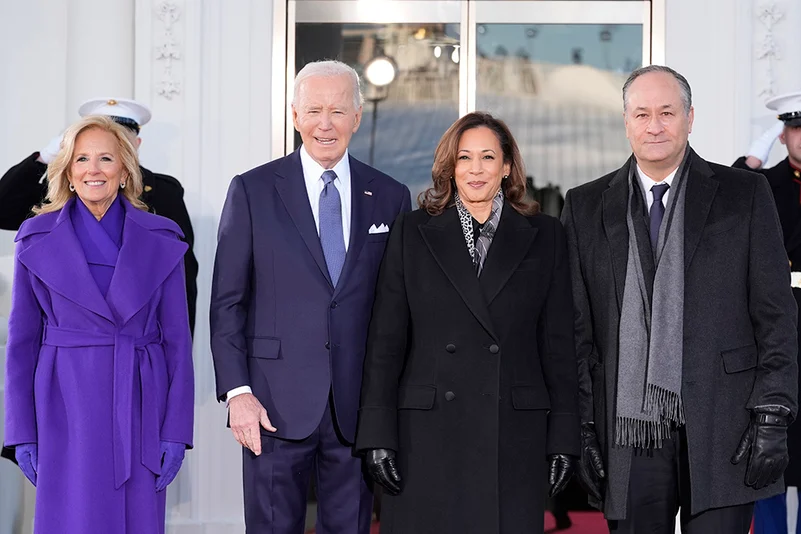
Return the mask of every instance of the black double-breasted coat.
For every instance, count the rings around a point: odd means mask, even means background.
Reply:
[[[778,220],[767,181],[760,175],[706,162],[693,152],[687,179],[684,224],[684,317],[682,386],[689,465],[691,513],[750,502],[784,492],[783,479],[758,491],[745,485],[746,460],[735,466],[730,461],[748,424],[751,408],[764,405],[784,405],[797,414],[796,306],[791,293],[789,270]],[[632,449],[613,445],[618,368],[618,334],[628,255],[627,211],[629,166],[635,164],[633,156],[621,169],[568,192],[562,218],[568,238],[576,315],[576,342],[580,381],[580,408],[583,421],[594,421],[607,468],[603,503],[593,503],[602,508],[608,519],[624,519],[626,515]]]
[[[421,210],[400,216],[392,228],[379,275],[368,339],[356,449],[387,448],[396,451],[403,484],[400,496],[383,495],[381,530],[385,534],[510,534],[543,532],[544,490],[547,486],[546,453],[578,454],[577,384],[569,271],[565,236],[559,220],[545,215],[523,216],[506,203],[480,277],[476,277],[455,206],[434,217]]]

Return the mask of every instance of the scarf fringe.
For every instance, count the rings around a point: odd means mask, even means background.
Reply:
[[[616,416],[615,444],[626,447],[655,448],[661,448],[663,440],[669,438],[673,424],[684,425],[684,415],[681,395],[649,383],[646,387],[643,410],[644,414],[653,418],[653,420],[640,419],[620,416]]]
[[[680,394],[663,388],[653,384],[647,384],[643,408],[644,412],[661,421],[672,422],[680,424],[684,424],[683,402]]]
[[[671,429],[671,425],[669,421],[653,421],[617,416],[615,428],[615,444],[625,447],[654,448],[661,448],[664,440],[670,437]]]

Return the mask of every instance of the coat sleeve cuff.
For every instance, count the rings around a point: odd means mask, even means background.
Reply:
[[[397,409],[378,407],[362,407],[359,412],[359,420],[355,445],[355,451],[362,451],[370,449],[383,448],[398,451]]]
[[[580,419],[577,414],[569,413],[557,413],[551,412],[548,416],[548,426],[546,446],[546,454],[566,454],[576,456],[580,456]]]

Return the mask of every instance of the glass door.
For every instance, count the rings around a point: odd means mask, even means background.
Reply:
[[[291,104],[294,74],[308,62],[323,59],[338,59],[352,66],[361,76],[365,99],[361,126],[350,142],[349,154],[407,184],[415,197],[430,181],[434,149],[440,135],[460,116],[460,74],[467,74],[461,60],[463,41],[461,20],[463,7],[459,1],[331,1],[291,0],[289,4],[290,30],[287,35],[288,53],[294,72],[287,72],[287,102]],[[386,85],[371,84],[371,80],[384,83],[365,73],[365,68],[373,58],[382,58],[395,67],[393,79]],[[292,125],[291,108],[287,106],[286,152],[299,146],[300,140]]]
[[[469,79],[476,82],[469,95],[478,110],[486,110],[505,120],[518,141],[533,189],[537,191],[544,211],[557,216],[561,210],[561,198],[568,189],[599,177],[619,167],[631,153],[622,118],[622,85],[634,69],[650,62],[650,1],[577,1],[477,1],[470,6],[475,34],[469,54]]]
[[[553,210],[543,201],[545,212],[554,213],[565,190],[600,176],[620,166],[630,152],[623,128],[621,87],[630,71],[652,61],[652,49],[661,49],[661,42],[652,46],[652,28],[661,34],[664,0],[645,1],[571,0],[287,0],[285,14],[286,63],[273,73],[285,81],[284,92],[272,107],[285,120],[275,121],[274,136],[283,140],[282,155],[295,149],[300,142],[292,126],[291,107],[294,75],[309,61],[338,58],[354,67],[362,78],[365,101],[360,129],[351,141],[350,154],[407,184],[415,195],[428,187],[434,149],[443,132],[460,116],[471,110],[487,110],[508,122],[520,145],[533,187],[539,193],[556,190]],[[376,57],[388,58],[395,77],[386,85],[371,84],[364,68]]]

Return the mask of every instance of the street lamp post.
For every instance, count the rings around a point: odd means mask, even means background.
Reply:
[[[372,166],[374,162],[374,154],[376,127],[378,114],[378,103],[388,97],[388,87],[395,79],[397,72],[397,67],[395,61],[390,57],[383,55],[379,55],[368,61],[364,68],[364,76],[366,80],[370,85],[372,89],[365,99],[373,103],[371,131],[370,136],[368,165]]]

